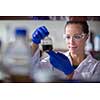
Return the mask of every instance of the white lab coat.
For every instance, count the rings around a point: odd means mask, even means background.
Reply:
[[[87,58],[82,61],[78,67],[74,70],[73,79],[74,80],[80,80],[85,81],[83,80],[87,81],[100,82],[100,61],[98,61],[91,56],[91,54],[88,54]],[[33,66],[35,67],[42,68],[40,69],[44,68],[48,68],[49,70],[55,72],[53,73],[57,73],[58,77],[61,78],[66,78],[66,75],[61,71],[55,68],[50,64],[49,60],[49,56],[46,58],[41,60],[39,57],[39,50],[37,50],[32,59],[33,61]],[[69,52],[65,52],[67,53],[64,53],[69,59],[72,64],[71,56],[70,58]]]

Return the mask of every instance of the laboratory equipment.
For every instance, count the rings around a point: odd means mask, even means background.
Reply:
[[[43,39],[41,45],[42,43],[42,50],[45,51],[52,50],[53,49],[53,45],[52,38],[49,36],[48,36]]]
[[[16,28],[14,34],[15,32],[15,41],[9,44],[7,48],[4,53],[3,58],[3,63],[6,70],[8,70],[9,75],[10,73],[11,78],[11,82],[28,82],[32,81],[30,76],[31,70],[31,49],[28,43],[27,32],[27,30],[23,28]]]

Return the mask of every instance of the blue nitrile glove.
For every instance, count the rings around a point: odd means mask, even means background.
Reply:
[[[42,26],[38,28],[34,31],[36,32],[33,32],[32,37],[32,41],[37,44],[39,44],[43,38],[44,39],[47,35],[48,37],[49,33],[46,27],[44,26]]]
[[[67,58],[64,54],[57,52],[59,53],[55,53],[55,52],[51,50],[52,51],[47,52],[50,56],[50,62],[53,66],[54,67],[62,71],[67,75],[72,73],[74,70],[74,69],[69,60],[68,57]]]

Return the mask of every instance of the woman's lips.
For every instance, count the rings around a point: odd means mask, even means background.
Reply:
[[[70,49],[76,49],[78,47],[74,46],[69,46]]]

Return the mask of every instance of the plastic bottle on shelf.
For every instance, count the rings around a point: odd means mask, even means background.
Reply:
[[[93,45],[91,41],[91,35],[90,33],[88,40],[87,38],[85,49],[86,53],[93,51]]]
[[[100,34],[97,34],[94,39],[94,50],[96,51],[100,51]]]
[[[3,58],[3,63],[5,67],[6,71],[7,69],[9,74],[10,74],[11,78],[11,82],[30,82],[32,81],[30,76],[31,66],[31,49],[28,43],[27,34],[27,33],[26,29],[22,28],[16,28],[15,33],[15,41],[12,43],[10,43],[4,53]]]

